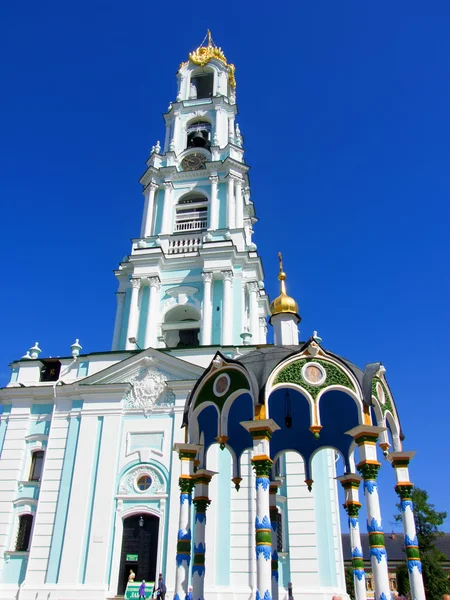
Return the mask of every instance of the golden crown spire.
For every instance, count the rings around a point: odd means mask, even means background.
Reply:
[[[205,37],[199,47],[194,51],[189,54],[189,61],[194,64],[203,67],[213,59],[221,61],[228,69],[228,78],[230,85],[234,88],[236,87],[236,83],[234,75],[235,70],[235,66],[228,62],[221,48],[214,43],[210,30],[208,29]],[[181,68],[188,63],[181,63],[180,68]],[[205,41],[208,44],[205,46]]]
[[[294,314],[298,317],[298,306],[296,301],[286,293],[286,274],[283,269],[282,255],[280,251],[278,254],[279,264],[279,270],[278,279],[280,282],[280,295],[270,304],[270,309],[272,316],[277,314],[288,313]]]

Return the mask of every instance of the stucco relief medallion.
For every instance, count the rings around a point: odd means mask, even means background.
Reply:
[[[118,490],[119,495],[151,495],[160,494],[165,492],[165,484],[163,479],[159,472],[150,466],[143,465],[133,469],[125,475],[120,484],[119,491]],[[143,490],[139,488],[138,483],[139,479],[144,476],[148,476],[151,480],[151,484],[147,489]]]
[[[154,406],[167,390],[166,385],[166,379],[163,374],[156,370],[153,365],[144,367],[140,370],[138,375],[133,378],[130,382],[133,386],[131,390],[126,396],[124,402],[124,407],[130,409],[142,409],[146,413],[150,412]]]

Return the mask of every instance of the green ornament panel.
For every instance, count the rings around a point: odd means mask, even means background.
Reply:
[[[221,412],[224,405],[229,396],[238,390],[243,390],[250,391],[250,385],[248,379],[240,370],[223,368],[224,369],[217,370],[204,384],[201,391],[196,399],[194,409],[204,402],[211,402],[215,404]],[[230,385],[228,391],[223,396],[219,397],[214,394],[214,384],[217,378],[224,374],[227,374],[230,379]]]
[[[349,389],[355,392],[355,386],[344,370],[332,363],[318,359],[312,358],[298,360],[292,363],[283,368],[277,376],[275,380],[274,384],[287,383],[293,383],[300,386],[310,393],[314,401],[322,390],[333,385],[340,385]],[[308,383],[302,376],[302,369],[306,363],[313,362],[320,364],[326,372],[326,377],[324,383],[318,386],[314,386]]]
[[[372,382],[372,394],[376,397],[379,402],[380,407],[383,415],[388,411],[395,417],[395,411],[392,402],[391,397],[388,391],[386,386],[382,380],[375,376]],[[377,391],[377,383],[380,383],[384,393],[385,398],[385,402],[383,405],[380,401]]]

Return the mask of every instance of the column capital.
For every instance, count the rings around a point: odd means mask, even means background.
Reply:
[[[167,181],[167,180],[162,183],[162,187],[166,190],[169,189],[173,189],[173,185],[172,181]]]
[[[408,466],[410,462],[416,453],[415,451],[403,452],[394,452],[389,453],[387,458],[393,467],[395,468]]]
[[[213,279],[213,273],[211,272],[203,272],[202,274],[202,278],[204,283],[211,283]]]
[[[372,442],[376,443],[380,434],[388,429],[384,427],[373,426],[367,425],[359,425],[344,433],[353,437],[354,437],[355,441],[359,446],[367,442]]]
[[[224,280],[227,281],[232,281],[233,277],[233,271],[231,270],[226,270],[221,272]]]
[[[283,482],[281,479],[277,479],[275,480],[270,482],[269,489],[269,493],[272,495],[276,495],[278,491],[278,490],[281,486],[282,488]]]
[[[130,280],[130,284],[133,289],[139,289],[141,284],[141,279],[136,277],[132,277]]]
[[[175,451],[179,453],[181,459],[181,454],[188,456],[188,458],[194,460],[198,452],[201,448],[201,445],[182,443],[175,443],[173,447],[174,452]]]
[[[245,429],[252,435],[253,439],[260,439],[264,438],[269,439],[272,437],[272,433],[280,429],[279,425],[272,419],[263,419],[265,420],[251,421],[243,421],[239,423]]]
[[[212,471],[205,469],[198,469],[195,475],[194,476],[196,483],[203,483],[207,485],[209,484],[213,476],[217,474],[217,472]]]
[[[213,174],[209,176],[209,181],[213,184],[217,184],[219,180],[219,178],[217,174]]]
[[[193,478],[190,476],[180,476],[179,481],[180,492],[183,494],[192,494],[192,492],[195,486],[195,482]]]
[[[346,474],[335,478],[338,482],[339,481],[344,489],[355,488],[353,489],[358,489],[363,478],[355,473]]]
[[[259,288],[258,283],[257,281],[248,281],[247,283],[246,281],[247,288],[249,292],[258,292]]]
[[[160,290],[161,282],[159,276],[149,276],[147,279],[149,283],[149,286],[155,288],[159,291]]]
[[[152,180],[148,185],[146,189],[155,190],[159,188],[159,184]]]
[[[376,480],[382,463],[375,461],[363,461],[357,465],[357,469],[361,474],[364,480]]]

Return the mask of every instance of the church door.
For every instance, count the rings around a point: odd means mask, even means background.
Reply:
[[[130,571],[131,568],[136,575],[135,582],[140,582],[144,579],[147,583],[156,581],[156,567],[158,544],[159,518],[153,515],[145,514],[141,515],[134,515],[129,517],[123,521],[123,535],[118,590],[118,595],[124,595]]]

